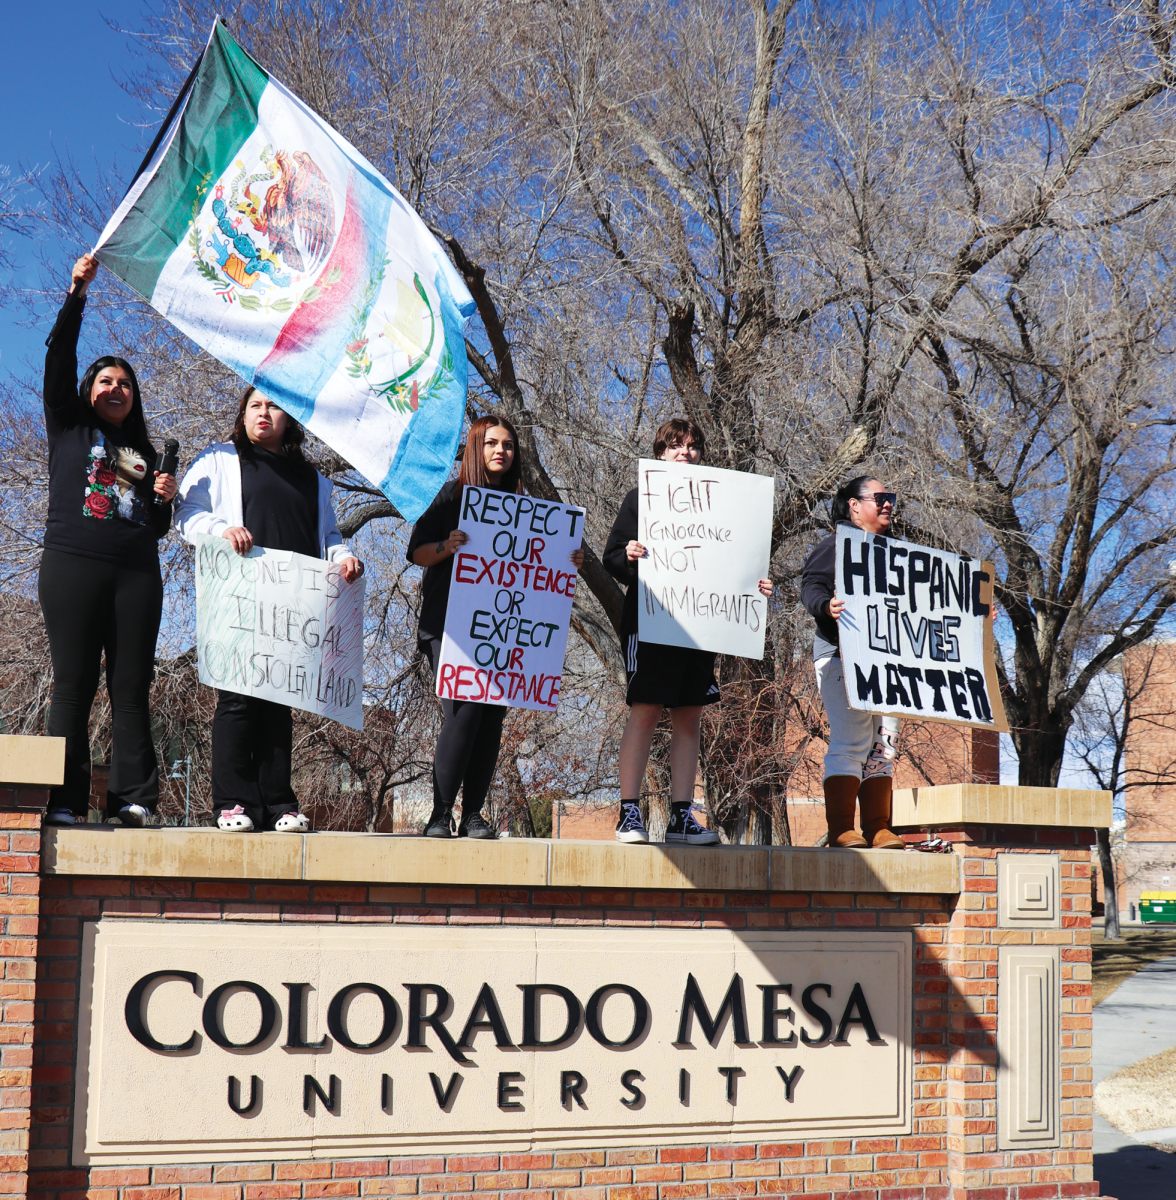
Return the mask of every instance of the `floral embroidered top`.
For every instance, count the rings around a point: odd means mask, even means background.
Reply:
[[[100,419],[78,393],[77,344],[86,297],[68,296],[47,343],[43,396],[49,451],[49,495],[44,548],[134,567],[154,567],[158,560],[158,540],[166,535],[171,523],[171,504],[154,502],[154,450],[149,444],[133,445],[124,431]]]

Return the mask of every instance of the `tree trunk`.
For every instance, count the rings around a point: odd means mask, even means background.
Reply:
[[[1025,786],[1056,788],[1063,760],[1066,740],[1066,730],[1054,728],[1033,728],[1018,730],[1013,736],[1019,759],[1018,785]]]
[[[1117,881],[1115,877],[1115,866],[1111,851],[1110,832],[1106,827],[1096,830],[1097,836],[1098,858],[1104,886],[1104,918],[1105,922],[1104,939],[1108,941],[1118,941],[1121,937],[1117,899]]]

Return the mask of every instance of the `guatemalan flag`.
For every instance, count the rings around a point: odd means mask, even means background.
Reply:
[[[96,257],[175,326],[304,424],[384,492],[407,520],[416,521],[448,477],[458,443],[468,386],[463,327],[476,308],[467,288],[418,215],[366,159],[243,51],[219,21],[134,183],[99,239]]]

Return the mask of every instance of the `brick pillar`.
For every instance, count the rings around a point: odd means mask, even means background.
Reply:
[[[1084,833],[1065,830],[1065,846],[1051,845],[1053,830],[1023,829],[1012,845],[1007,830],[973,828],[943,835],[951,840],[963,858],[963,888],[948,931],[947,969],[949,978],[948,1163],[951,1200],[976,1196],[1097,1197],[1098,1185],[1093,1181],[1092,1020],[1089,880],[1091,869],[1089,849],[1076,847]],[[1058,948],[1060,959],[1060,1091],[1057,1098],[1056,1145],[1001,1148],[998,1143],[998,976],[1002,946]],[[998,920],[998,855],[1002,853],[1059,856],[1059,928],[1006,928]],[[1011,1005],[1011,980],[1002,980],[1001,1004]]]
[[[31,1081],[33,1061],[34,1000],[38,930],[41,813],[0,810],[0,918],[3,922],[3,940],[0,944],[2,1020],[0,1030],[0,1200],[26,1197],[31,1113]]]

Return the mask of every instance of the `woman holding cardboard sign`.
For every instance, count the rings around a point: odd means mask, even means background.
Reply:
[[[242,397],[229,442],[208,446],[190,467],[181,484],[175,526],[190,543],[198,535],[221,536],[243,557],[256,546],[302,554],[338,564],[340,574],[349,582],[363,574],[363,566],[342,540],[330,498],[333,485],[303,457],[304,430],[297,421],[255,388],[249,387]],[[218,828],[225,832],[248,832],[258,829],[299,833],[310,829],[291,785],[293,721],[290,707],[258,697],[220,689],[212,727],[212,793]]]
[[[802,601],[816,623],[813,657],[820,690],[830,729],[823,784],[829,847],[904,849],[906,844],[890,829],[892,776],[900,725],[898,719],[850,709],[846,695],[837,624],[846,604],[835,595],[836,530],[811,550],[802,570]],[[889,530],[897,498],[872,476],[859,476],[840,487],[832,503],[834,524],[850,523],[872,534],[885,534]],[[860,805],[862,834],[854,829],[855,801]]]
[[[447,482],[413,528],[407,551],[409,562],[424,568],[417,642],[436,674],[440,660],[455,554],[470,538],[459,527],[462,490],[466,485],[520,494],[524,492],[517,430],[507,418],[490,413],[475,420],[469,429],[458,478]],[[496,835],[481,813],[496,767],[506,706],[442,698],[443,723],[436,747],[433,771],[433,807],[424,835],[439,838],[462,837],[491,840]],[[456,826],[452,815],[459,790],[462,794],[462,818]],[[570,560],[578,569],[583,563],[583,550],[573,552]]]
[[[654,734],[664,707],[670,710],[672,732],[669,753],[672,783],[671,812],[665,841],[695,845],[712,845],[720,842],[719,834],[702,826],[693,816],[693,796],[698,764],[702,707],[720,701],[720,691],[714,675],[715,652],[640,641],[639,635],[638,592],[638,560],[647,555],[646,547],[638,541],[638,488],[633,488],[625,497],[606,544],[602,561],[612,575],[628,587],[622,617],[622,637],[628,682],[626,700],[631,712],[621,739],[619,768],[621,797],[615,837],[625,843],[648,843],[649,837],[640,812],[639,800]],[[705,453],[705,438],[698,424],[680,416],[663,423],[654,437],[653,458],[697,465]],[[759,580],[759,592],[766,596],[773,592],[770,580]]]

